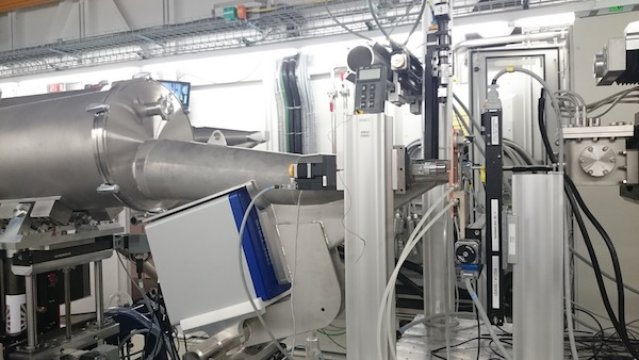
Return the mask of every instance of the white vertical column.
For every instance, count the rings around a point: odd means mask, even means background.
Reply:
[[[513,330],[514,360],[531,360],[536,359],[559,360],[564,358],[563,297],[563,265],[564,215],[563,175],[559,173],[550,174],[515,174],[512,181],[513,198],[514,225],[509,225],[509,232],[514,230],[515,236],[509,235],[509,257],[513,263]]]
[[[344,172],[345,252],[347,355],[347,360],[387,360],[388,350],[381,358],[377,352],[377,313],[390,271],[394,263],[392,224],[393,206],[391,174],[392,134],[392,119],[382,114],[355,115],[346,125],[344,157],[345,163]]]

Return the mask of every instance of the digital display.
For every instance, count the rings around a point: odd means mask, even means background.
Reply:
[[[178,99],[182,104],[184,110],[188,110],[189,106],[190,98],[190,92],[191,84],[187,82],[173,81],[159,80],[159,82],[173,93]]]
[[[380,80],[381,78],[381,68],[372,68],[370,69],[359,69],[358,78],[358,80]]]

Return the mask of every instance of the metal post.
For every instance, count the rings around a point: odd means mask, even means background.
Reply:
[[[513,221],[509,221],[509,259],[513,264],[513,321],[514,325],[513,338],[514,359],[521,360],[543,359],[554,360],[564,359],[563,298],[563,267],[564,215],[563,176],[560,172],[551,174],[513,174],[512,186],[513,192]]]
[[[103,277],[103,270],[102,261],[100,260],[94,262],[94,282],[95,290],[94,294],[95,298],[96,316],[96,323],[98,327],[102,327],[104,320],[104,300]]]
[[[7,292],[5,280],[5,263],[9,260],[5,258],[0,258],[0,314],[3,314],[1,320],[2,323],[5,324],[7,311],[6,304],[6,298]]]
[[[449,314],[453,312],[454,304],[454,294],[455,272],[453,260],[453,251],[452,227],[453,223],[446,216],[433,224],[424,237],[422,246],[423,250],[424,278],[424,312],[426,317],[443,314]],[[423,196],[424,211],[432,206],[446,191],[446,186],[442,185],[433,189]],[[438,335],[443,335],[446,327],[437,327],[432,330],[441,331]],[[435,211],[441,211],[446,203],[442,203]],[[441,319],[447,322],[448,316]]]
[[[72,336],[71,309],[71,289],[70,272],[70,268],[63,269],[64,277],[65,291],[64,295],[65,305],[64,303],[65,309],[65,321],[66,339],[70,340]]]
[[[37,324],[36,309],[37,305],[36,284],[36,277],[32,275],[26,275],[25,278],[26,298],[27,336],[27,350],[35,350],[37,343]]]
[[[344,157],[345,241],[346,319],[348,360],[384,360],[388,358],[388,347],[383,345],[383,354],[378,354],[376,344],[382,340],[377,338],[377,314],[390,271],[394,263],[393,222],[393,206],[391,173],[392,137],[392,119],[382,113],[355,115],[346,127]]]

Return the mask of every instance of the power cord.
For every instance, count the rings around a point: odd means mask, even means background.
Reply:
[[[240,271],[242,282],[248,301],[250,304],[259,321],[278,350],[289,360],[294,360],[292,356],[282,347],[272,331],[268,326],[254,301],[250,292],[244,270],[242,266],[243,262],[243,236],[249,216],[256,202],[265,194],[270,191],[282,188],[280,185],[274,185],[261,190],[250,202],[246,209],[240,226],[238,239],[239,241],[238,251]]]
[[[597,284],[607,313],[615,329],[618,333],[624,345],[627,349],[635,358],[639,358],[639,354],[633,347],[630,342],[625,324],[625,295],[623,287],[623,281],[619,259],[615,248],[607,232],[589,209],[571,178],[566,174],[564,174],[564,189],[579,229],[584,239],[592,264]],[[616,280],[618,301],[618,319],[615,314],[610,301],[605,285],[599,261],[583,218],[580,209],[585,215],[599,233],[604,241],[609,251]],[[539,101],[538,123],[546,153],[552,163],[558,163],[559,160],[553,151],[547,132],[544,113],[545,104],[544,91]]]
[[[625,324],[625,294],[623,288],[623,280],[618,256],[615,247],[606,231],[587,206],[572,180],[568,175],[564,174],[564,185],[566,194],[576,221],[584,239],[593,264],[598,287],[608,315],[628,352],[634,357],[639,359],[639,353],[631,344]],[[548,135],[544,119],[545,96],[540,99],[538,120],[543,142],[547,155],[553,164],[557,164],[559,171],[563,173],[563,156],[564,150],[560,109],[559,104],[556,97],[546,82],[538,74],[519,66],[512,66],[499,71],[492,80],[492,84],[497,84],[498,79],[505,74],[516,72],[524,73],[539,82],[546,91],[546,95],[550,98],[557,117],[559,132],[559,157],[555,156]],[[617,283],[618,309],[619,317],[616,316],[613,310],[606,290],[598,260],[587,229],[580,210],[583,212],[604,240],[610,254]]]

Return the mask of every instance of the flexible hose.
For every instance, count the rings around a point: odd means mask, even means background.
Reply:
[[[455,189],[451,188],[444,194],[434,202],[432,206],[428,209],[409,237],[406,246],[398,259],[397,264],[389,280],[382,297],[381,303],[378,310],[377,329],[377,336],[379,340],[377,346],[378,354],[383,357],[383,341],[388,341],[389,344],[393,344],[391,339],[384,340],[382,336],[384,325],[384,315],[389,295],[394,288],[394,283],[403,264],[412,250],[419,240],[420,238],[418,234],[430,216],[435,210]],[[424,228],[427,230],[441,215],[439,215]],[[414,241],[417,237],[418,241]],[[393,302],[388,301],[389,304]],[[423,233],[421,235],[423,238]]]
[[[481,317],[483,322],[487,325],[490,335],[493,341],[496,345],[499,351],[503,357],[507,360],[512,360],[511,356],[506,350],[504,346],[500,340],[497,336],[491,324],[486,312],[481,303],[475,291],[469,278],[465,278],[464,282],[474,304],[478,312]]]
[[[547,89],[547,96],[551,99],[552,105],[555,111],[557,121],[559,141],[559,145],[558,168],[559,172],[563,172],[564,162],[563,160],[564,156],[564,148],[561,116],[559,104],[557,99],[550,87],[545,80],[535,73],[534,72],[519,66],[512,66],[501,70],[493,77],[492,84],[497,84],[498,79],[505,74],[509,73],[518,72],[523,73],[531,77],[541,84],[542,88]]]
[[[239,245],[238,247],[240,272],[244,289],[249,302],[256,316],[278,350],[289,360],[293,360],[293,357],[282,347],[272,331],[271,330],[266,323],[263,317],[254,302],[250,292],[242,264],[243,264],[243,236],[250,213],[258,199],[266,193],[279,188],[279,186],[275,185],[261,190],[251,201],[247,207],[242,220],[239,231]]]

